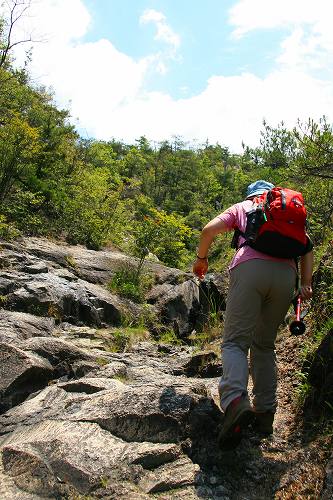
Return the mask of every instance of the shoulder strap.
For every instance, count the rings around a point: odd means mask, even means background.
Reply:
[[[237,250],[248,244],[248,242],[246,240],[245,233],[241,231],[238,227],[236,227],[231,241],[231,248],[233,248]],[[256,196],[252,201],[252,210],[258,203],[258,199]],[[240,246],[239,244],[239,237],[242,236],[245,240]]]
[[[242,247],[248,243],[246,241],[239,246],[239,238],[240,236],[245,237],[245,234],[237,228],[234,231],[233,237],[231,241],[231,248],[237,249],[237,250]]]

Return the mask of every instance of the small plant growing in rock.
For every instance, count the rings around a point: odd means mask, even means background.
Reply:
[[[5,304],[6,306],[8,300],[8,296],[4,295],[0,295],[0,307],[5,307]]]
[[[109,478],[105,477],[101,477],[100,480],[100,485],[102,488],[106,488],[107,487],[109,482]]]
[[[165,331],[159,335],[158,340],[160,342],[168,344],[177,345],[181,345],[182,343],[183,342],[179,339],[174,331],[170,329],[170,330]]]
[[[48,306],[48,311],[47,313],[49,317],[53,317],[56,321],[56,322],[60,322],[62,319],[62,315],[61,311],[57,305],[52,303],[51,302]]]
[[[69,254],[64,257],[64,258],[67,264],[73,269],[77,269],[77,264],[74,257],[71,255]]]
[[[109,339],[108,345],[111,352],[123,352],[127,350],[136,343],[142,341],[148,340],[150,337],[149,333],[147,329],[143,327],[129,327],[127,328],[120,328],[113,331]]]
[[[109,360],[105,359],[107,358],[97,357],[99,358],[95,358],[95,362],[100,366],[104,366],[109,363]]]
[[[111,281],[108,286],[109,290],[115,292],[121,296],[129,299],[137,303],[142,303],[145,299],[145,294],[153,284],[153,277],[149,274],[141,272],[141,267],[137,268],[127,264],[117,271],[115,273]]]

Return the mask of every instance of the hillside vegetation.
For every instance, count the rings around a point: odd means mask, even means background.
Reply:
[[[0,22],[0,236],[8,238],[22,234],[61,237],[72,243],[80,243],[94,249],[111,244],[127,252],[142,256],[149,250],[165,264],[186,269],[194,255],[199,230],[212,217],[243,197],[248,183],[260,178],[303,191],[309,211],[310,233],[318,247],[329,238],[332,227],[333,199],[333,127],[323,118],[318,124],[310,120],[293,130],[287,130],[282,122],[275,129],[264,122],[260,143],[257,148],[250,148],[245,145],[241,154],[233,154],[226,145],[214,144],[190,145],[178,137],[154,145],[144,137],[139,137],[134,144],[126,144],[116,139],[105,141],[82,138],[70,123],[69,112],[56,106],[52,96],[45,88],[32,84],[27,69],[14,69],[11,52],[9,28],[8,22]],[[218,242],[213,252],[213,264],[217,256],[228,254],[229,238]]]

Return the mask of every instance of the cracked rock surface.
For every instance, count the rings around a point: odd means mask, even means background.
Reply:
[[[295,408],[293,392],[301,365],[299,355],[302,339],[292,338],[282,328],[278,342],[279,376],[279,405],[272,438],[262,438],[249,429],[237,450],[226,452],[218,449],[217,436],[223,418],[218,399],[218,382],[223,370],[218,355],[218,342],[203,351],[187,345],[177,346],[153,341],[152,337],[129,344],[123,352],[110,351],[110,341],[125,314],[132,318],[140,316],[141,306],[111,294],[105,286],[119,266],[131,258],[117,252],[97,252],[37,238],[28,238],[16,243],[3,243],[0,255],[0,292],[2,296],[0,318],[0,500],[23,500],[60,499],[77,500],[100,499],[125,500],[174,499],[251,500],[307,498],[332,498],[332,462],[329,438],[322,437],[308,442]],[[155,285],[147,296],[149,306],[164,324],[184,339],[201,323],[206,306],[190,275],[152,262],[151,271],[155,273]],[[212,276],[208,286],[223,309],[225,302],[225,285],[221,277]]]

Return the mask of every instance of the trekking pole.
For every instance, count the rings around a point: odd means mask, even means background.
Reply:
[[[298,295],[295,307],[296,320],[292,321],[292,322],[289,327],[289,329],[292,335],[296,336],[300,335],[304,333],[306,329],[305,323],[302,321],[301,316],[301,295]]]

